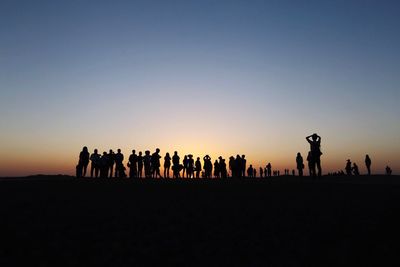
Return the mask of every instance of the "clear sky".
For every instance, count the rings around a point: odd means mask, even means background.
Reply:
[[[127,159],[132,149],[140,150],[160,148],[162,155],[177,150],[181,155],[191,153],[199,157],[209,153],[212,157],[246,154],[249,162],[258,167],[270,161],[275,169],[294,168],[296,152],[301,152],[305,157],[309,148],[304,136],[317,132],[322,136],[323,173],[344,168],[346,158],[356,162],[364,173],[364,154],[371,154],[374,172],[383,173],[385,165],[390,165],[396,174],[400,172],[400,51],[400,1],[233,1],[151,1],[56,1],[2,1],[0,6],[0,176],[14,176],[40,173],[49,174],[73,174],[79,153],[84,145],[101,150],[121,148]]]

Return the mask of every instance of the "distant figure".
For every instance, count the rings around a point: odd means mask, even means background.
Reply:
[[[180,164],[180,158],[177,151],[175,151],[173,156],[172,159],[172,163],[173,177],[176,178],[180,178],[181,165]]]
[[[268,163],[266,167],[266,176],[271,177],[272,175],[272,168],[271,163]]]
[[[137,162],[138,164],[138,157],[135,152],[137,151],[133,150],[132,149],[132,153],[129,157],[128,162],[128,167],[130,168],[129,177],[132,178],[136,178],[138,173]]]
[[[95,178],[98,178],[100,169],[100,154],[98,154],[98,150],[96,149],[94,149],[94,153],[90,156],[91,166],[91,176],[92,178],[94,173],[95,174]]]
[[[138,172],[138,178],[142,178],[143,172],[143,159],[142,152],[140,151],[137,158]]]
[[[371,163],[372,163],[370,158],[368,154],[367,154],[365,158],[365,162],[368,174],[369,175],[371,175]]]
[[[76,175],[78,178],[87,176],[86,175],[87,169],[87,167],[89,163],[89,154],[88,149],[85,145],[80,153],[79,157],[79,161],[77,167],[77,175]]]
[[[303,172],[304,166],[303,158],[300,153],[301,152],[297,153],[296,162],[298,173],[300,178],[301,177],[303,176]]]
[[[160,173],[160,165],[161,167],[160,160],[161,156],[159,154],[160,150],[158,147],[155,152],[151,155],[151,163],[152,177],[155,178],[162,178],[161,174]]]
[[[200,157],[197,157],[195,164],[195,166],[196,178],[199,179],[200,177],[201,170],[202,168],[200,160]]]
[[[183,173],[182,178],[185,178],[185,171],[186,173],[186,179],[187,177],[188,162],[188,158],[187,155],[185,155],[183,161]]]
[[[220,166],[217,159],[216,161],[215,159],[214,166],[214,177],[216,178],[220,178]]]
[[[236,177],[235,161],[235,159],[232,155],[229,159],[229,170],[231,171],[231,175],[232,177]]]
[[[348,159],[346,164],[345,169],[347,175],[350,176],[352,175],[352,164],[350,160],[351,159]]]
[[[310,177],[314,177],[316,176],[315,173],[316,172],[315,167],[314,160],[312,156],[312,152],[310,150],[307,157],[309,171],[309,175]]]
[[[386,166],[385,171],[386,169],[386,173],[389,177],[392,173],[392,171],[390,167],[388,166]]]
[[[242,167],[243,169],[242,159],[240,155],[237,155],[235,160],[235,164],[234,162],[236,172],[234,173],[236,173],[236,177],[238,178],[242,177]]]
[[[253,178],[256,178],[257,176],[257,172],[256,168],[253,168]]]
[[[245,177],[246,175],[246,161],[244,153],[241,158],[241,163],[242,177]]]
[[[321,177],[322,173],[321,164],[320,156],[321,158],[322,153],[320,149],[321,141],[321,137],[314,133],[315,134],[306,137],[306,139],[310,145],[310,147],[312,159],[313,164],[316,165],[318,172],[318,177]],[[314,176],[316,175],[314,172]]]
[[[143,159],[144,166],[145,178],[151,178],[151,158],[150,151],[148,150],[146,150]]]
[[[220,155],[219,159],[219,163],[221,178],[227,178],[227,168],[226,164],[225,159],[223,159]]]
[[[117,152],[114,157],[115,161],[115,177],[122,178],[124,178],[124,169],[125,169],[123,165],[124,156],[123,155],[121,152],[121,149],[118,149]]]
[[[113,176],[113,170],[115,161],[114,157],[115,155],[112,149],[109,150],[108,159],[109,173],[109,177],[112,178]]]
[[[260,178],[263,178],[263,168],[261,167],[259,168],[260,174]]]
[[[250,165],[247,170],[247,176],[250,178],[254,177],[253,176],[253,169],[252,165]]]
[[[191,154],[188,155],[187,166],[187,178],[193,178],[194,176],[194,162],[193,155]]]
[[[355,176],[359,176],[360,175],[359,170],[359,169],[356,163],[353,163],[353,165],[352,169]]]
[[[204,170],[205,178],[211,178],[213,166],[212,164],[211,157],[208,155],[207,155],[203,158],[204,164],[203,168]]]
[[[295,176],[295,170],[293,168],[292,172],[292,176]]]
[[[164,158],[164,177],[166,178],[170,178],[169,173],[171,165],[171,158],[169,153],[167,152]]]
[[[100,159],[100,177],[102,178],[106,178],[108,177],[109,163],[108,156],[107,152],[104,151],[102,157]]]

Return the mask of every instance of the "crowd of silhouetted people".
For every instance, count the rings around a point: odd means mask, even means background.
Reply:
[[[90,162],[90,177],[110,178],[113,177],[123,178],[127,177],[134,178],[220,178],[226,178],[230,177],[237,178],[249,177],[247,178],[281,176],[280,170],[272,170],[272,166],[269,162],[265,167],[260,167],[258,173],[256,168],[251,163],[247,168],[247,161],[245,155],[230,156],[227,164],[224,158],[220,156],[213,162],[209,155],[204,156],[202,160],[199,156],[195,159],[192,154],[184,155],[182,161],[176,150],[172,156],[167,152],[163,159],[163,176],[160,171],[162,157],[158,148],[152,153],[148,149],[144,153],[133,150],[127,161],[126,166],[124,164],[124,156],[119,148],[116,153],[112,150],[99,154],[96,148],[91,155],[88,149],[85,145],[79,155],[79,161],[76,167],[76,177],[86,177],[87,173],[87,169]],[[310,150],[306,158],[310,177],[316,178],[322,176],[321,159],[321,137],[315,134],[306,137],[307,142],[310,144]],[[359,169],[356,163],[352,163],[348,159],[344,171],[332,173],[328,173],[328,175],[360,175]],[[300,152],[296,155],[296,166],[298,176],[303,176],[305,166],[303,158]],[[368,175],[371,175],[371,166],[372,162],[370,157],[366,154],[365,163]],[[284,176],[296,176],[296,170],[284,169]],[[388,165],[385,170],[387,175],[391,175],[392,171]],[[125,167],[129,168],[129,173]]]

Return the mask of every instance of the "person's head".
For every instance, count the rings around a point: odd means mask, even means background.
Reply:
[[[107,156],[107,152],[105,150],[103,153],[103,156]]]
[[[136,151],[134,150],[132,150],[132,154],[135,154]]]
[[[160,151],[160,149],[158,147],[156,150],[156,153],[159,153]]]
[[[312,140],[315,141],[317,140],[318,136],[315,132],[312,136]]]
[[[88,149],[85,145],[82,150],[82,151],[87,152],[88,152]]]
[[[298,152],[297,155],[298,157],[301,156],[300,152]]]
[[[252,168],[252,164],[250,164],[250,168]]]
[[[166,157],[170,157],[169,153],[167,151],[166,156]]]
[[[242,156],[242,159],[246,158],[245,157],[244,153]]]
[[[98,149],[94,149],[94,154],[98,154]]]
[[[174,151],[174,155],[177,155],[179,153],[176,151]]]
[[[194,155],[190,154],[187,156],[191,159],[193,156]]]
[[[148,150],[146,150],[145,153],[146,155],[150,155],[150,151]]]
[[[140,151],[139,153],[140,157],[142,155],[142,151]]]
[[[112,154],[113,152],[112,148],[111,150],[110,148],[109,153]]]
[[[121,153],[121,149],[117,149],[117,152],[120,153]]]
[[[198,162],[200,159],[200,157],[197,157]]]
[[[184,159],[187,159],[187,155],[186,156],[185,154]]]

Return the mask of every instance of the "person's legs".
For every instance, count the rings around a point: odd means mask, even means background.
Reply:
[[[322,175],[322,171],[320,158],[318,157],[316,160],[316,164],[318,172],[318,177],[321,177]]]

